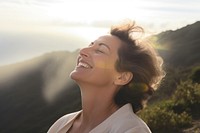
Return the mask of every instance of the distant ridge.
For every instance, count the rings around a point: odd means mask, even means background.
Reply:
[[[75,85],[73,81],[68,78],[76,63],[78,51],[73,52],[61,51],[44,54],[44,55],[26,61],[0,67],[0,119],[0,133],[40,133],[47,132],[48,128],[60,117],[67,113],[81,109],[80,92],[77,85]],[[166,49],[159,50],[166,63],[175,66],[191,66],[200,63],[200,21],[195,23],[174,31],[166,31],[151,37],[155,44],[160,45]]]
[[[10,65],[2,66],[0,68],[0,119],[1,117],[0,126],[0,133],[9,133],[13,132],[18,133],[32,133],[47,132],[49,126],[53,124],[54,121],[60,117],[65,114],[80,109],[80,93],[78,87],[73,82],[69,80],[69,74],[74,67],[76,60],[77,55],[77,51],[75,52],[59,51],[61,52],[54,52],[48,53],[38,57],[22,62]]]
[[[164,47],[168,48],[167,51],[167,56],[163,58],[166,60],[167,64],[168,63],[175,66],[190,66],[195,64],[200,63],[200,21],[198,21],[193,24],[188,25],[184,27],[174,31],[171,30],[163,32],[157,35],[150,37],[153,38],[157,38],[155,39],[154,39],[154,43],[158,44]]]

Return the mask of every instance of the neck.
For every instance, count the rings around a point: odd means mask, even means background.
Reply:
[[[82,102],[82,108],[83,110],[81,116],[81,122],[83,127],[87,127],[91,129],[92,129],[98,125],[102,122],[117,110],[118,108],[114,101],[114,97],[115,93],[113,93],[112,89],[108,88],[92,88],[86,87],[88,88],[81,88]]]

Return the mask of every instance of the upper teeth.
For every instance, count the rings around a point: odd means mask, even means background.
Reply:
[[[90,68],[91,67],[87,64],[82,62],[78,62],[80,63],[77,65],[82,66],[86,68]]]

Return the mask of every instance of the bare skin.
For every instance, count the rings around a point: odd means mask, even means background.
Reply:
[[[66,133],[87,133],[93,129],[101,123],[111,115],[120,108],[114,103],[114,97],[117,92],[120,88],[120,86],[125,84],[130,81],[133,75],[127,72],[117,72],[115,68],[115,63],[118,58],[118,49],[120,48],[121,42],[117,37],[110,35],[106,35],[99,38],[93,43],[88,47],[82,49],[79,56],[75,70],[71,74],[71,78],[75,80],[78,84],[80,88],[81,92],[82,100],[82,113],[77,117],[69,131]]]
[[[81,99],[88,102],[83,102],[83,111],[80,115],[75,121],[73,124],[72,128],[71,128],[69,133],[87,133],[90,131],[102,122],[112,114],[118,109],[118,106],[113,102],[111,102],[112,98],[111,99],[107,97],[96,97],[93,95],[89,98],[83,98]],[[104,96],[106,95],[105,93]],[[93,100],[90,99],[92,98]],[[98,103],[100,104],[97,104]]]

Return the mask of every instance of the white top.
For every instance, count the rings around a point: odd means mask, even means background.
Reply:
[[[151,133],[150,129],[148,127],[144,122],[142,119],[141,119],[136,115],[133,112],[131,104],[126,104],[115,112],[105,120],[89,132],[90,133]],[[70,128],[73,124],[73,123],[76,118],[82,111],[77,111],[79,112],[72,113],[64,116],[57,120],[50,128],[48,132],[49,133],[66,133]]]

